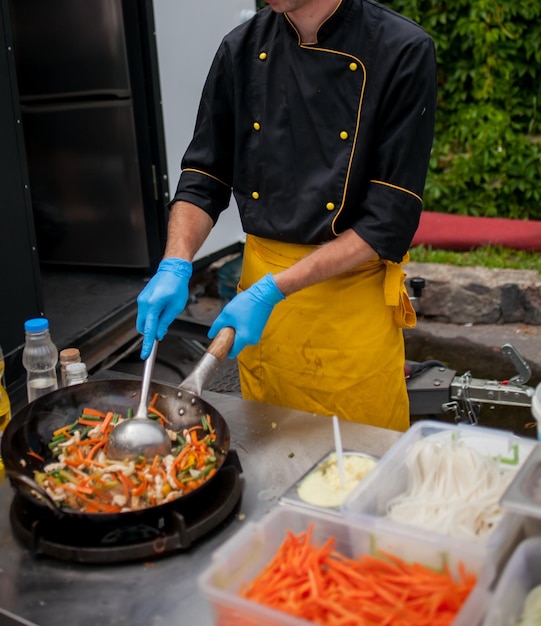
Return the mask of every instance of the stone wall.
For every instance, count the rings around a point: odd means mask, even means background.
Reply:
[[[444,323],[470,324],[493,324],[522,323],[530,325],[541,325],[541,278],[538,272],[534,270],[493,269],[481,267],[461,267],[449,265],[411,262],[404,266],[407,276],[406,283],[411,297],[413,292],[410,286],[410,279],[414,277],[424,278],[426,283],[419,300],[413,303],[425,318]]]

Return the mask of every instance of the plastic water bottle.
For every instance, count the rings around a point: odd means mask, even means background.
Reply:
[[[23,365],[27,371],[27,391],[28,403],[48,393],[58,389],[58,382],[56,368],[58,361],[58,349],[51,339],[48,320],[44,318],[37,318],[24,322],[26,341],[22,357]]]

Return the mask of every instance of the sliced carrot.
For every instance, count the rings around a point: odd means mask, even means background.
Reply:
[[[146,477],[144,473],[141,472],[137,474],[140,481],[139,485],[133,489],[132,494],[132,495],[137,497],[141,496],[145,492],[148,485],[148,482]]]
[[[44,462],[45,458],[32,450],[28,450],[27,454],[32,457],[42,462]]]
[[[151,473],[155,473],[157,468],[160,461],[160,457],[159,455],[155,455],[153,462],[150,469]]]
[[[93,445],[93,446],[86,457],[87,460],[92,460],[96,452],[101,448],[105,446],[105,440],[100,440],[99,442]]]
[[[157,416],[157,418],[158,416],[162,426],[166,424],[172,426],[173,424],[164,414],[154,407],[153,406],[149,406],[148,408],[148,412]]]
[[[74,446],[84,446],[93,445],[102,441],[102,437],[98,437],[96,438],[88,439],[84,439],[72,444]]]
[[[101,425],[102,422],[99,420],[94,420],[88,419],[88,420],[83,417],[80,417],[78,421],[79,424],[92,427],[94,428]]]
[[[65,458],[64,461],[65,464],[71,467],[79,467],[82,463],[82,461],[78,459],[69,458]]]
[[[296,536],[289,532],[271,562],[267,564],[255,579],[241,586],[240,595],[274,608],[328,626],[353,626],[358,624],[416,626],[445,626],[450,625],[475,584],[475,576],[465,571],[464,567],[459,568],[459,580],[455,581],[447,566],[438,572],[418,564],[410,564],[391,554],[364,555],[356,559],[345,557],[334,550],[334,539],[330,538],[322,547],[316,547],[311,541],[313,529],[312,523],[307,531]]]
[[[85,458],[83,462],[84,462],[85,465],[90,465],[94,467],[103,469],[107,467],[106,464],[97,461],[93,459]]]
[[[113,418],[115,412],[109,411],[106,415],[103,422],[102,422],[100,427],[101,431],[105,433]]]
[[[107,414],[99,410],[89,407],[85,407],[82,412],[82,415],[90,415],[105,418],[106,415]]]
[[[121,470],[116,473],[120,481],[123,486],[123,493],[128,502],[131,494],[135,487],[134,483],[132,482],[130,478],[125,475]]]

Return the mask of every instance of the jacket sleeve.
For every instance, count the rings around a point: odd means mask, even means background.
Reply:
[[[422,208],[422,199],[433,139],[437,94],[436,60],[434,46],[431,38],[427,37],[403,51],[383,91],[374,141],[373,158],[366,195],[362,202],[361,215],[352,228],[374,248],[381,257],[398,263],[408,250],[418,225]]]
[[[226,50],[223,43],[215,56],[203,89],[197,116],[194,134],[182,160],[182,171],[175,195],[170,204],[179,200],[191,202],[208,213],[215,223],[222,211],[226,209],[230,202],[233,171],[234,137],[234,119],[231,89],[232,81],[228,67]]]

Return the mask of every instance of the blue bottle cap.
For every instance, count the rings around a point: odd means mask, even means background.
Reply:
[[[44,318],[35,318],[26,321],[24,325],[25,331],[30,332],[39,332],[45,330],[49,328],[49,323],[48,319]]]

